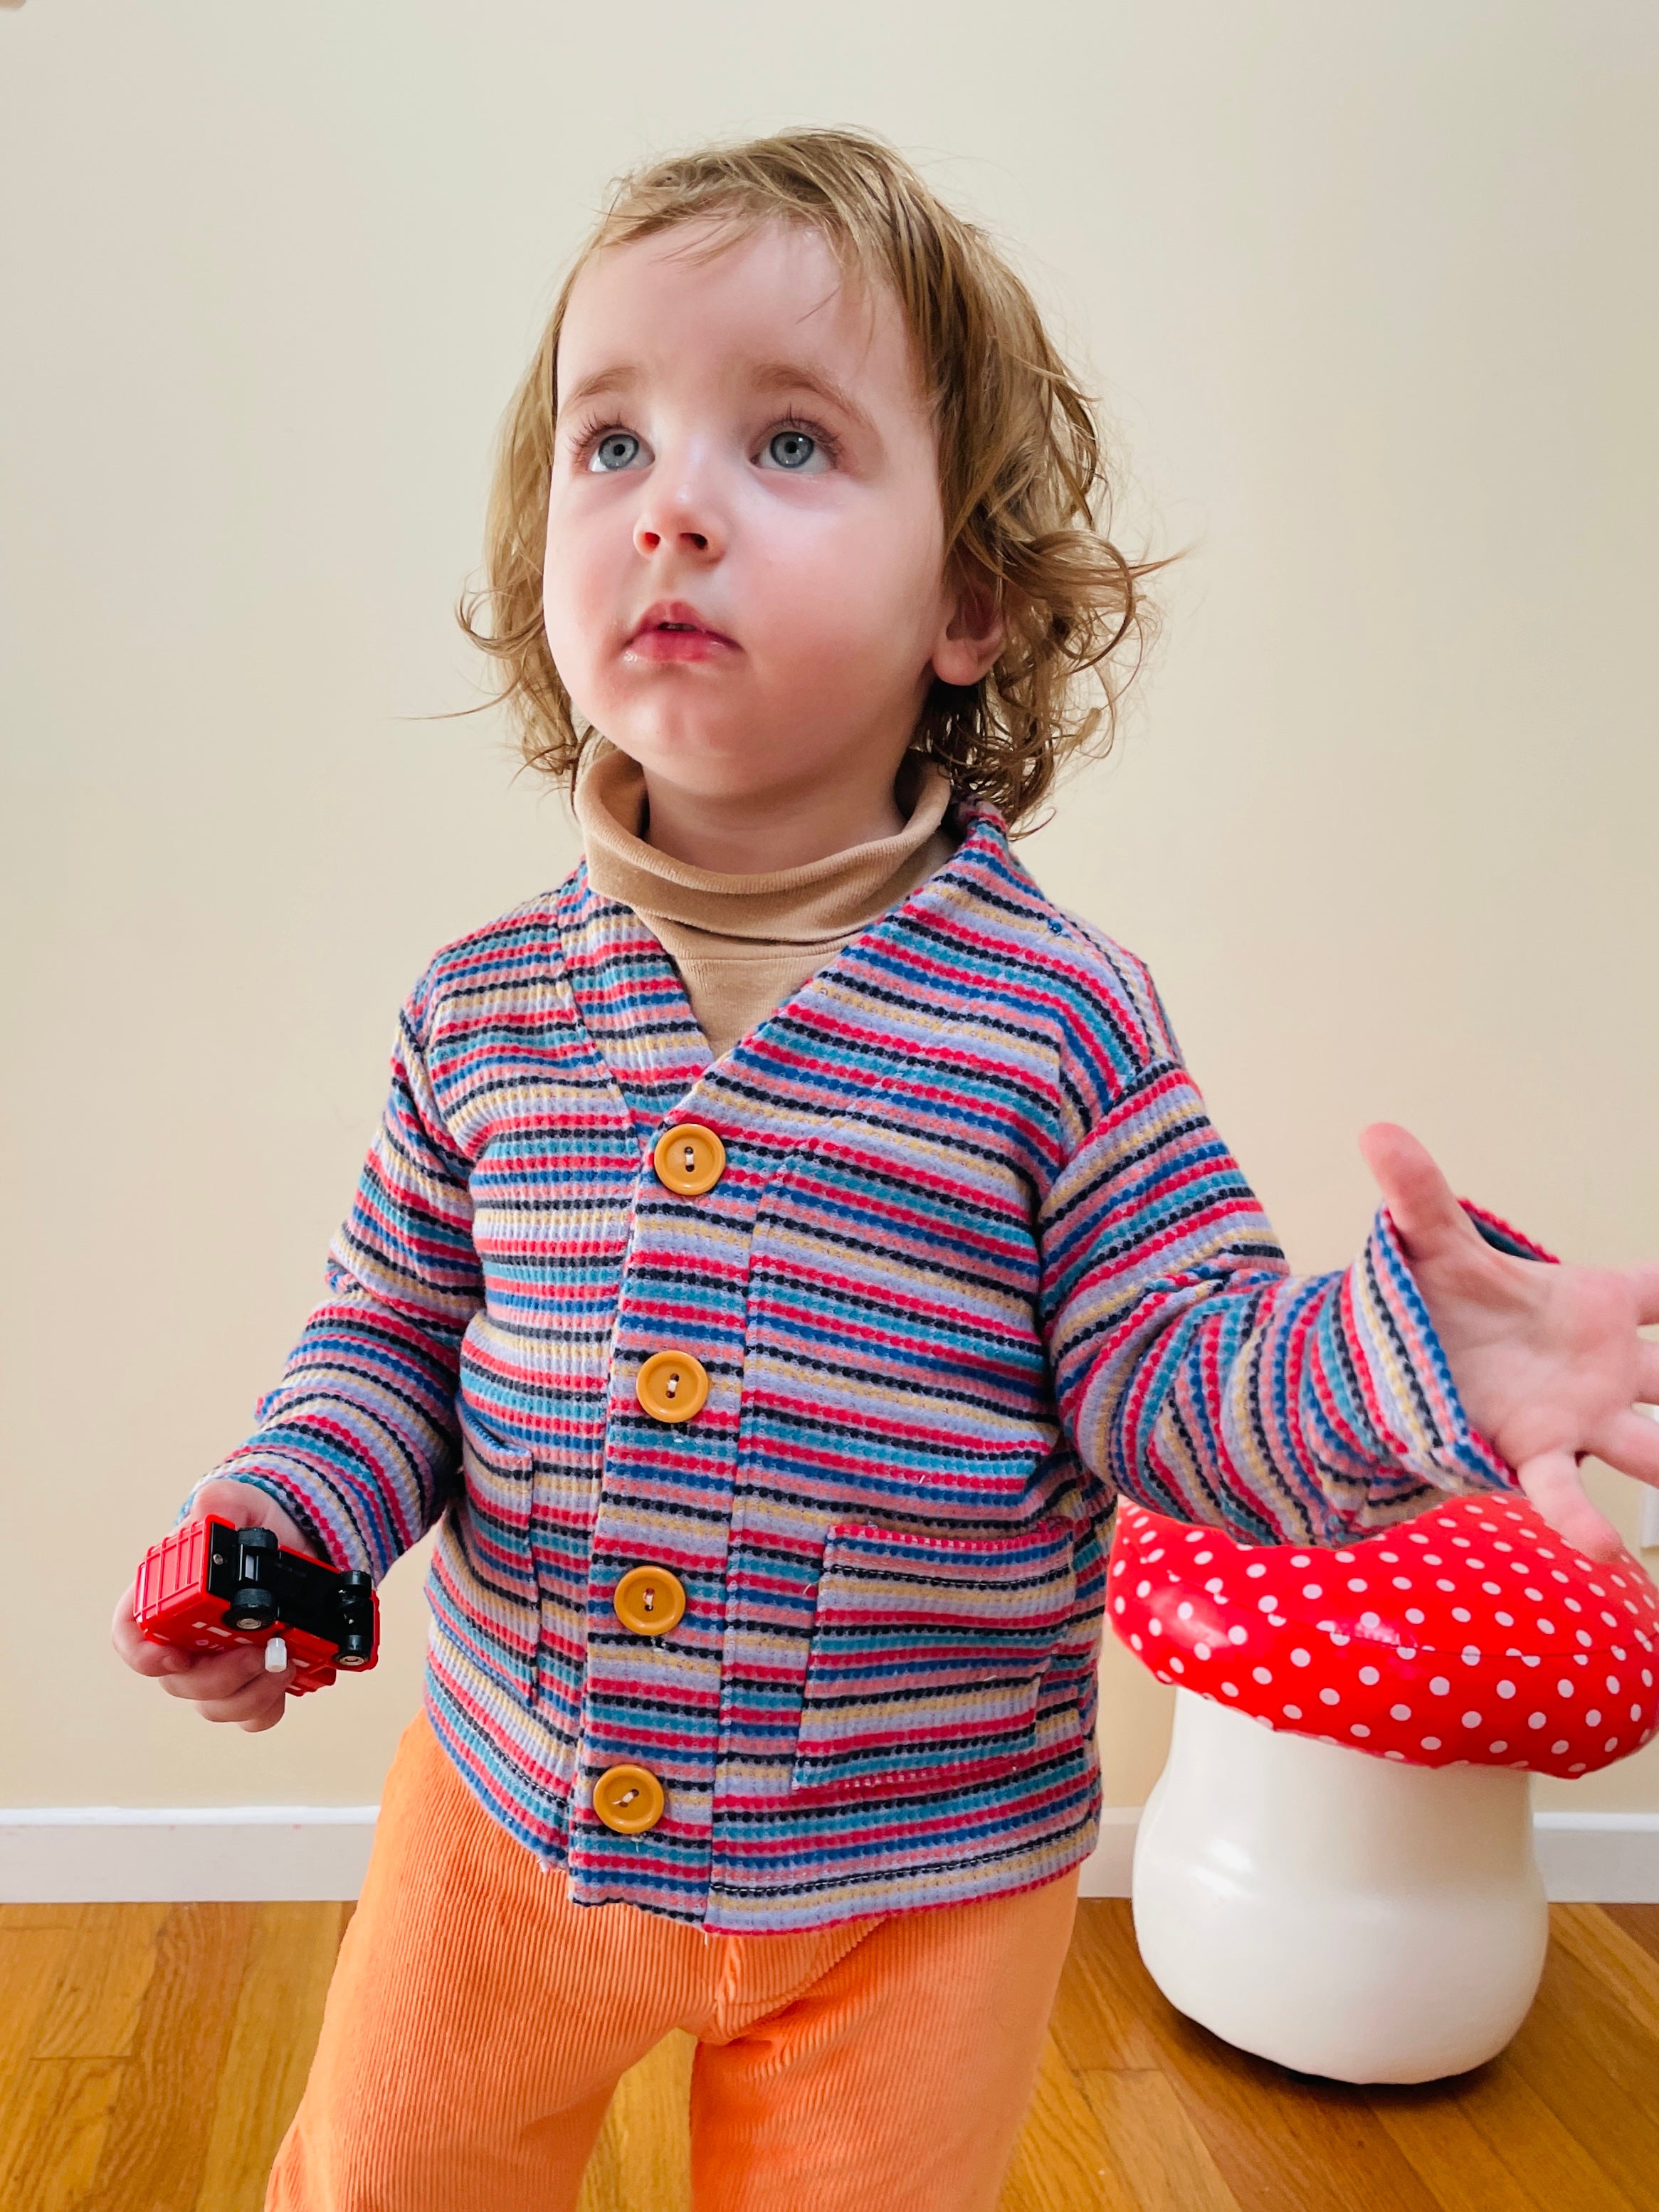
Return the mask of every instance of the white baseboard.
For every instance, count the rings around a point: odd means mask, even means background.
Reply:
[[[0,1811],[0,1903],[331,1900],[356,1899],[368,1863],[379,1808],[369,1806],[317,1808],[289,1806],[149,1809],[102,1807]]]
[[[145,1809],[96,1808],[0,1810],[0,1903],[329,1900],[356,1899],[367,1866],[378,1808],[250,1807]],[[1538,1856],[1553,1900],[1659,1904],[1659,1814],[1554,1812],[1534,1816]],[[1139,1810],[1107,1808],[1098,1846],[1081,1869],[1084,1897],[1127,1897]]]

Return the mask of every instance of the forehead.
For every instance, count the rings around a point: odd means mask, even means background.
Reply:
[[[660,381],[709,375],[728,380],[791,365],[882,405],[920,410],[923,403],[902,307],[891,287],[848,270],[823,234],[806,224],[770,221],[748,228],[688,221],[645,239],[598,249],[580,270],[569,295],[558,342],[557,377],[561,404],[580,386],[610,377]]]

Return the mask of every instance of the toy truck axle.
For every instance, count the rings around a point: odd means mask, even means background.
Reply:
[[[269,1645],[279,1639],[297,1671],[289,1689],[298,1695],[329,1686],[337,1668],[365,1672],[377,1663],[379,1633],[379,1601],[369,1576],[361,1571],[341,1572],[314,1559],[282,1546],[274,1531],[258,1528],[240,1528],[211,1515],[184,1524],[147,1553],[137,1572],[133,1616],[141,1632],[151,1642],[200,1652],[236,1644]]]

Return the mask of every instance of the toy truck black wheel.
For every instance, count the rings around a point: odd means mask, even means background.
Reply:
[[[270,1591],[257,1584],[244,1584],[237,1589],[233,1597],[229,1616],[231,1626],[238,1630],[257,1632],[269,1626],[276,1615],[276,1599]]]
[[[341,1668],[358,1668],[369,1665],[373,1656],[372,1577],[365,1571],[350,1571],[342,1575],[338,1584],[342,1634],[334,1664]]]

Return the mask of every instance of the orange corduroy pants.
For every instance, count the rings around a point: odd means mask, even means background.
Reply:
[[[697,2212],[991,2212],[1026,2108],[1074,1914],[1075,1874],[1013,1896],[852,1922],[812,1933],[724,1937],[623,1905],[586,1909],[485,1811],[457,1773],[422,1713],[405,1730],[389,1772],[362,1896],[342,1945],[307,2089],[270,2174],[265,2212],[569,2212],[616,2082],[671,2029],[696,2037],[690,2112],[693,2193]]]

